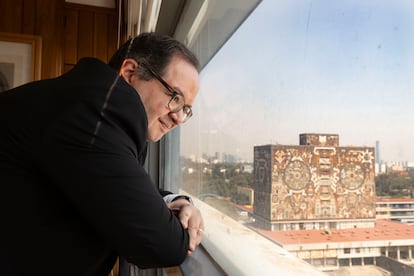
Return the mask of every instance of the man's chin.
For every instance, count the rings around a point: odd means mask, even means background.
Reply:
[[[160,133],[154,134],[148,133],[147,137],[147,141],[150,142],[156,142],[160,140],[164,135],[164,133]]]

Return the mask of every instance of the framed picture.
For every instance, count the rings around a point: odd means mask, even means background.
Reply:
[[[41,77],[41,36],[22,34],[0,32],[0,92],[10,89],[34,80],[39,80]]]

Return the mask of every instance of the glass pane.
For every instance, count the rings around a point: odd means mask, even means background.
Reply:
[[[312,1],[301,0],[283,1],[264,0],[205,67],[201,75],[201,90],[193,108],[194,116],[181,130],[180,148],[182,181],[181,188],[245,225],[258,229],[257,221],[269,218],[268,225],[278,225],[281,217],[289,221],[279,227],[284,230],[315,229],[328,229],[323,233],[331,235],[330,229],[344,229],[374,226],[376,194],[393,192],[378,184],[390,179],[380,176],[391,169],[406,172],[395,183],[396,191],[407,189],[405,196],[413,189],[414,148],[410,145],[414,138],[414,108],[414,4],[410,0],[380,1],[376,0]],[[259,177],[267,178],[268,202],[257,202]],[[283,147],[290,160],[281,170],[274,169],[278,156],[275,151]],[[268,163],[261,164],[255,153],[255,147],[270,145]],[[272,201],[283,202],[280,216],[273,214]],[[332,259],[314,259],[322,265],[335,263],[335,255]],[[320,202],[309,209],[310,201]],[[319,159],[319,167],[315,167],[314,159]]]

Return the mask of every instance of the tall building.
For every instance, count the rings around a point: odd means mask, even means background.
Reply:
[[[414,198],[378,198],[376,202],[376,219],[383,219],[397,221],[406,224],[414,226]]]
[[[377,140],[376,142],[375,151],[375,162],[376,164],[380,164],[381,163],[380,154],[380,141]]]
[[[339,136],[335,134],[300,134],[300,145],[271,145],[255,146],[254,151],[254,214],[256,221],[260,227],[270,230],[309,229],[341,229],[361,227],[374,227],[375,218],[374,147],[339,147]]]

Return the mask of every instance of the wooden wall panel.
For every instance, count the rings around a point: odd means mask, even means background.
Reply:
[[[78,10],[68,9],[65,12],[65,21],[64,44],[64,63],[67,64],[72,64],[72,65],[76,63],[78,59],[77,55],[78,35],[78,27],[79,29],[78,22],[79,21],[78,14]]]
[[[63,19],[63,9],[64,7],[63,2],[51,0],[38,0],[36,3],[36,17],[35,32],[42,34],[43,50],[44,54],[42,58],[43,63],[42,74],[42,78],[51,78],[60,75],[62,71],[62,59],[63,35],[62,31],[64,22]]]
[[[35,14],[36,8],[36,2],[34,1],[29,1],[25,0],[23,7],[22,22],[22,28],[20,32],[28,34],[35,34],[35,30],[36,18]]]
[[[81,5],[70,3],[65,4],[64,56],[64,71],[71,69],[81,57],[95,57],[105,62],[107,62],[117,48],[118,19],[116,9],[111,9]]]
[[[114,54],[118,47],[118,17],[115,15],[110,15],[108,18],[108,35],[107,51],[108,62],[112,55]],[[121,45],[123,41],[120,41]]]
[[[93,41],[94,19],[94,14],[92,11],[84,10],[80,10],[79,15],[79,22],[78,27],[79,25],[78,34],[79,37],[78,42],[78,58],[84,57],[88,57],[93,56]]]
[[[94,47],[93,51],[94,55],[95,56],[100,59],[105,61],[108,59],[107,54],[108,29],[107,31],[108,18],[107,15],[103,14],[96,14],[95,16],[94,27]]]
[[[24,0],[0,0],[0,32],[22,33],[22,21],[23,15]]]

